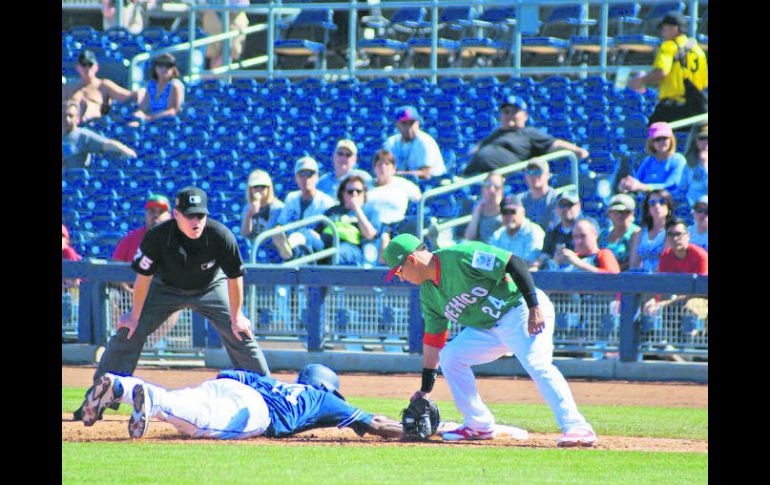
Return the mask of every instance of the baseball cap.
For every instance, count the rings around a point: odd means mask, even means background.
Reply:
[[[387,265],[392,268],[386,276],[386,281],[391,281],[394,276],[401,268],[406,258],[422,244],[418,238],[411,234],[400,234],[391,240],[383,253],[383,257]]]
[[[272,182],[269,175],[265,172],[261,170],[255,170],[249,175],[247,183],[249,187],[260,186],[272,186]]]
[[[540,158],[535,158],[530,160],[526,168],[535,167],[536,167],[540,169],[545,173],[549,173],[549,166],[548,161]]]
[[[678,26],[680,30],[686,29],[686,20],[684,16],[680,13],[676,11],[668,11],[664,16],[657,26],[659,28],[665,24]]]
[[[512,208],[518,208],[523,206],[521,199],[519,196],[511,194],[503,198],[500,204],[500,209],[502,210]]]
[[[570,201],[573,205],[579,202],[579,198],[577,194],[574,192],[562,192],[559,197],[558,199],[559,201],[564,200]]]
[[[160,194],[151,194],[148,198],[145,205],[145,209],[154,208],[162,208],[166,210],[166,211],[170,211],[170,203],[168,199],[164,196]]]
[[[89,49],[85,49],[80,52],[78,59],[78,63],[82,65],[83,64],[96,64],[97,60],[94,52]]]
[[[318,172],[319,170],[317,162],[311,157],[306,156],[297,160],[294,167],[294,172],[295,176],[299,171],[308,170]]]
[[[701,206],[706,205],[704,206],[708,207],[708,195],[702,195],[696,202],[693,207]]]
[[[670,125],[666,122],[657,122],[650,125],[648,132],[648,138],[652,139],[660,137],[673,137],[673,132]]]
[[[626,194],[617,194],[611,197],[609,202],[608,211],[629,211],[633,212],[636,208],[636,204],[633,198]]]
[[[196,187],[188,186],[182,189],[177,193],[175,203],[176,209],[180,211],[183,215],[202,214],[209,214],[207,207],[207,194],[202,190]]]
[[[525,101],[520,96],[510,95],[503,98],[500,105],[500,109],[507,105],[514,106],[520,110],[527,111],[527,105]]]
[[[415,120],[421,123],[421,119],[416,108],[413,106],[402,106],[397,109],[395,114],[395,118],[396,122],[411,120]]]
[[[336,146],[335,150],[340,148],[341,147],[347,148],[349,150],[355,155],[357,155],[358,151],[356,144],[352,140],[348,139],[343,139],[339,140]]]

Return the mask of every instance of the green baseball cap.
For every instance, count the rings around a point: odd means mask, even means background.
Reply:
[[[407,257],[419,247],[422,243],[418,238],[411,234],[401,234],[392,239],[383,253],[383,257],[387,265],[393,269],[386,275],[386,281],[391,281],[395,274],[400,271],[403,264]]]

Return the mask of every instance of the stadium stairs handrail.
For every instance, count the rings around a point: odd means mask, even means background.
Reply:
[[[339,235],[334,223],[329,217],[322,215],[317,215],[298,220],[282,226],[277,226],[271,229],[264,231],[258,235],[253,244],[250,259],[250,263],[256,263],[256,259],[258,248],[267,238],[280,233],[322,222],[331,228],[333,241],[333,246],[313,254],[289,261],[278,266],[284,267],[301,265],[331,256],[332,255],[335,266],[338,262]]]

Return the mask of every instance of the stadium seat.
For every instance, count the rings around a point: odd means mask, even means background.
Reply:
[[[274,41],[274,52],[280,56],[298,56],[313,59],[317,68],[326,69],[326,52],[329,42],[329,32],[337,30],[337,26],[332,22],[333,10],[327,8],[318,10],[302,10],[295,19],[287,23],[280,21],[275,24],[280,28],[286,30],[286,38]],[[297,35],[297,30],[305,32],[304,37],[312,37],[313,40],[302,38],[287,38],[291,35]],[[317,33],[319,28],[322,32],[320,39]]]
[[[640,26],[641,31],[634,34],[624,35],[618,35],[615,41],[615,46],[619,52],[618,54],[617,63],[621,64],[625,62],[630,53],[642,54],[632,58],[634,63],[651,61],[652,54],[660,44],[661,40],[657,32],[657,26],[659,22],[669,11],[684,12],[685,6],[684,2],[667,2],[665,3],[655,4],[644,18]]]
[[[505,36],[512,35],[516,20],[516,7],[487,7],[480,15],[474,24],[484,29],[479,29],[479,35],[472,37],[466,37],[461,40],[461,58],[471,58],[485,64],[496,59],[502,60],[508,58],[513,42],[512,38],[509,39]],[[491,31],[491,35],[481,33]]]
[[[640,25],[642,20],[637,17],[641,7],[636,3],[623,3],[621,4],[610,4],[608,11],[608,30],[607,47],[609,55],[613,53],[615,45],[615,40],[612,36],[611,30],[615,30],[615,35],[623,36],[625,25]],[[583,36],[574,36],[570,38],[570,46],[572,51],[577,54],[581,55],[580,61],[587,61],[587,54],[599,54],[601,50],[601,37],[600,32],[593,32],[593,35]],[[601,25],[597,25],[595,29],[600,29]]]
[[[564,38],[545,36],[553,30],[568,27],[575,36],[581,27],[589,27],[595,25],[597,21],[593,19],[589,19],[587,5],[581,4],[555,7],[543,23],[541,27],[540,36],[526,36],[522,38],[521,49],[523,55],[538,56],[543,55],[556,56],[558,64],[564,63],[567,58],[567,54],[570,48],[570,41]]]
[[[450,65],[460,55],[460,42],[463,32],[474,25],[475,10],[471,7],[447,7],[442,9],[439,16],[438,25],[439,30],[450,31],[455,38],[442,37],[438,37],[437,42],[437,48],[436,52],[438,56],[446,56]],[[418,54],[425,55],[430,55],[431,51],[432,39],[430,35],[410,39],[407,43],[410,56]]]
[[[394,12],[390,20],[384,17],[369,16],[361,19],[362,24],[369,28],[384,31],[386,36],[369,39],[363,38],[357,42],[357,49],[365,56],[374,56],[379,63],[382,57],[392,57],[395,63],[399,64],[407,53],[408,46],[407,42],[423,29],[430,27],[431,23],[425,20],[426,13],[424,8],[403,8]]]

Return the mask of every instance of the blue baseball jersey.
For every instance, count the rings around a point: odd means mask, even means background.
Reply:
[[[369,425],[374,416],[352,406],[332,393],[301,384],[283,382],[248,370],[225,370],[220,372],[217,378],[228,378],[241,382],[258,392],[267,403],[271,424],[263,436],[272,437],[285,437],[309,429],[335,426],[357,428],[356,424]]]

